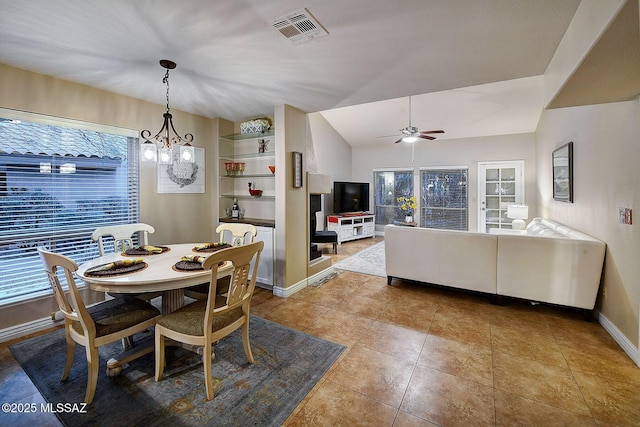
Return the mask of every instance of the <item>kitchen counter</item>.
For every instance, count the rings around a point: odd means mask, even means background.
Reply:
[[[238,223],[243,223],[250,224],[256,226],[266,227],[270,227],[275,228],[275,220],[253,218],[233,219],[229,217],[224,218],[220,218],[220,222],[231,223],[235,222]]]

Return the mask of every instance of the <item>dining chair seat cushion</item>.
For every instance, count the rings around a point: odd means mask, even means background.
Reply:
[[[181,334],[193,336],[204,336],[204,319],[207,300],[199,300],[199,301],[189,304],[171,313],[161,317],[158,321],[157,324]],[[239,319],[243,316],[242,307],[239,307],[221,315],[216,315],[213,319],[212,332],[224,328]],[[219,307],[226,304],[226,297],[216,296],[216,301],[215,306]]]
[[[157,316],[160,315],[160,311],[152,305],[145,301],[134,297],[118,297],[87,308],[96,328],[96,337],[100,337],[123,330]],[[77,321],[72,324],[73,329],[80,334],[84,334],[80,322]]]

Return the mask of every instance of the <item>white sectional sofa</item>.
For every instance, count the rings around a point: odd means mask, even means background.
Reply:
[[[524,231],[498,230],[492,234],[387,225],[385,229],[385,253],[388,284],[395,278],[400,278],[534,301],[592,310],[595,304],[601,276],[606,246],[604,242],[551,220],[535,217]]]

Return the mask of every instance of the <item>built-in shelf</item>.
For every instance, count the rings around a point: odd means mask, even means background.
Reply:
[[[268,173],[270,174],[251,174],[231,175],[221,175],[221,178],[268,178],[272,178],[276,175]]]
[[[272,195],[264,195],[264,194],[259,197],[255,197],[248,194],[244,195],[243,193],[242,195],[236,194],[221,194],[220,197],[234,199],[232,198],[243,199],[253,199],[258,200],[263,199],[274,200],[276,196]]]
[[[272,178],[276,175],[274,174],[268,173],[270,174],[250,174],[230,175],[221,175],[221,178],[268,178]]]
[[[254,152],[256,153],[229,154],[221,154],[220,157],[221,160],[230,160],[230,161],[242,159],[275,159],[275,152],[270,152],[260,153]]]
[[[251,139],[263,138],[267,137],[271,137],[275,136],[275,129],[272,127],[270,130],[262,133],[242,134],[238,133],[236,134],[232,134],[221,136],[220,139],[231,141],[241,141]]]

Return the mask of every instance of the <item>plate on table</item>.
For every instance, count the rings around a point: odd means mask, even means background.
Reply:
[[[225,242],[218,243],[207,243],[195,246],[191,251],[198,253],[211,253],[220,250],[232,247],[233,246]]]
[[[204,271],[202,263],[198,262],[190,261],[184,261],[180,260],[172,266],[173,271],[185,272]],[[219,269],[227,263],[224,261],[218,264]]]
[[[166,246],[157,246],[145,245],[147,246],[136,247],[128,249],[119,255],[126,256],[148,256],[161,254],[170,251],[170,248]],[[157,251],[158,248],[162,251]],[[155,248],[156,250],[151,249]]]
[[[123,260],[109,263],[103,264],[90,268],[85,271],[85,275],[91,277],[106,277],[132,273],[133,272],[139,271],[147,267],[147,263],[141,260]],[[138,261],[132,263],[130,261]]]

